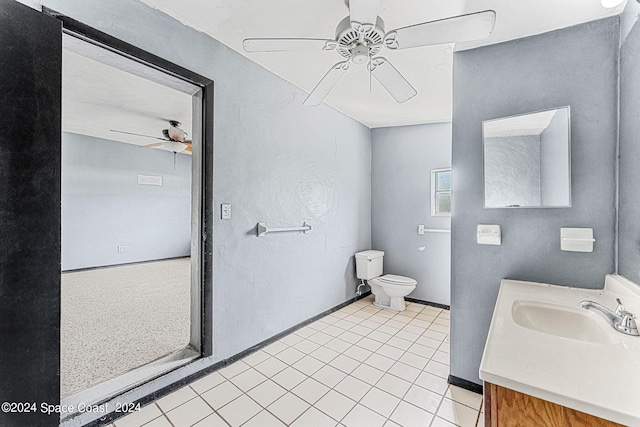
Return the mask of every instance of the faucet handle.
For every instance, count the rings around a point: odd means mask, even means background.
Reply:
[[[626,313],[626,310],[621,301],[619,298],[616,298],[618,305],[615,312],[617,316],[623,316],[623,313]]]

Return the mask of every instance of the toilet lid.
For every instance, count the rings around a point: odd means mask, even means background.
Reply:
[[[415,285],[418,283],[414,279],[402,276],[388,274],[380,277],[379,279],[381,282],[386,283],[397,285]]]

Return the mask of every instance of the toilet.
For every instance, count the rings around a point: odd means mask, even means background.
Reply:
[[[357,278],[367,282],[370,286],[371,290],[375,297],[374,305],[379,307],[397,311],[402,311],[406,308],[404,297],[413,291],[416,287],[417,283],[414,279],[402,276],[388,274],[383,276],[383,261],[384,251],[368,250],[356,253],[356,262]]]

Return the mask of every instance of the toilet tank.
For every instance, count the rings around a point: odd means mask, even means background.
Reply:
[[[383,272],[383,260],[384,252],[375,250],[367,250],[355,254],[356,262],[357,278],[367,280],[381,276]]]

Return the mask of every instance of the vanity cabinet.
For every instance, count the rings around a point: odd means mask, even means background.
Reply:
[[[547,401],[490,383],[484,382],[485,427],[623,427],[623,425],[584,413]]]

